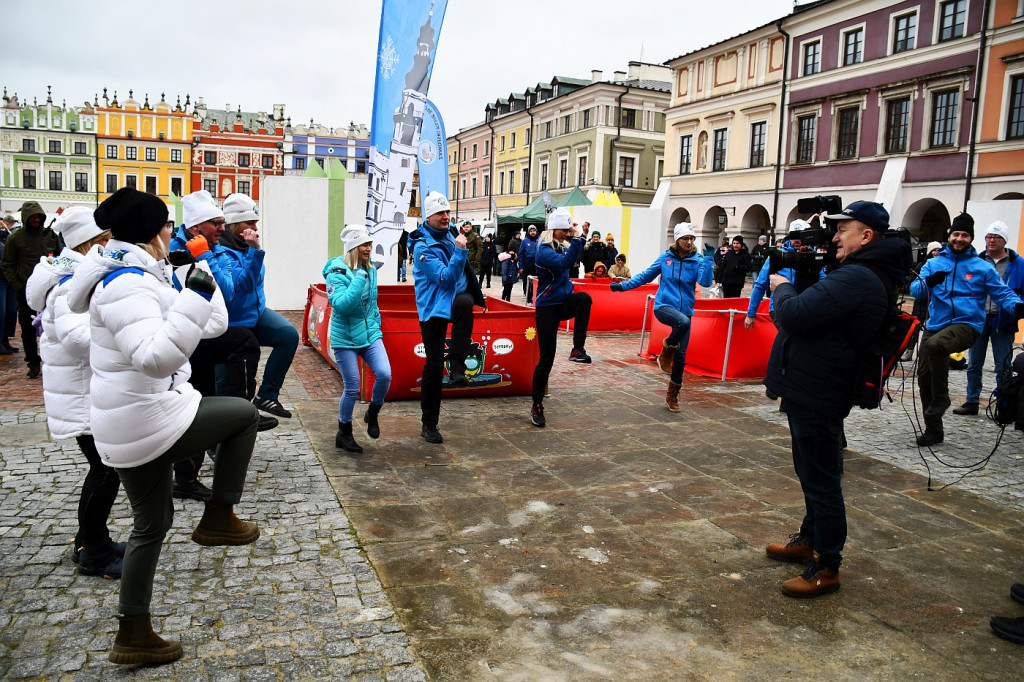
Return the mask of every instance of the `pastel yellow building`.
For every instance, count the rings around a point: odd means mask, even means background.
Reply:
[[[162,94],[159,102],[150,106],[148,94],[142,104],[135,101],[130,90],[129,98],[122,103],[117,102],[116,92],[112,101],[108,101],[104,92],[104,105],[97,108],[98,198],[100,202],[122,187],[130,187],[156,195],[167,201],[172,193],[180,197],[191,192],[190,177],[191,147],[193,140],[193,115],[186,112],[180,102],[173,106],[167,103]]]
[[[495,169],[492,177],[494,202],[501,213],[511,212],[526,206],[529,180],[530,148],[529,141],[530,119],[524,111],[516,114],[496,120],[494,126]],[[507,212],[501,209],[512,209]]]

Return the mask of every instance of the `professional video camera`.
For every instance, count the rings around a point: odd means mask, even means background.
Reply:
[[[800,239],[800,247],[795,251],[785,251],[776,247],[769,249],[769,273],[773,274],[782,269],[791,268],[799,274],[815,273],[826,267],[836,263],[836,247],[832,241],[837,229],[836,222],[825,218],[826,215],[840,213],[843,209],[841,198],[837,195],[819,196],[798,199],[797,209],[800,214],[812,214],[808,222],[817,218],[818,226],[787,234],[790,240]]]

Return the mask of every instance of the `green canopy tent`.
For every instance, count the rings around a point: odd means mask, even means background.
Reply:
[[[556,202],[557,206],[561,207],[578,206],[587,206],[592,204],[592,203],[578,186],[572,189],[566,196]]]
[[[546,215],[542,195],[540,195],[525,207],[508,215],[498,217],[498,226],[507,226],[520,227],[531,224],[541,226],[545,225]],[[574,187],[564,198],[555,201],[556,206],[562,207],[588,205],[592,203],[578,187]]]

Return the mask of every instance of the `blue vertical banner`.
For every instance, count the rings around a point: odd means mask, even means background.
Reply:
[[[447,144],[444,123],[435,105],[428,99],[425,104],[421,135],[418,147],[419,195],[421,203],[430,191],[436,191],[447,196],[448,172]]]
[[[374,241],[372,260],[378,269],[385,263],[404,230],[412,192],[431,72],[447,0],[383,0],[370,141],[366,214],[366,225]],[[446,165],[446,150],[442,159]]]

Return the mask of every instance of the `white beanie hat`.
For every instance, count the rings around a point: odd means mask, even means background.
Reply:
[[[445,211],[450,211],[450,205],[446,197],[437,191],[430,191],[424,199],[423,206],[423,214],[424,218],[428,218],[433,215]]]
[[[937,241],[932,241],[927,244],[926,250],[926,254],[930,254],[933,250],[942,249],[942,244]]]
[[[105,231],[96,224],[93,213],[94,209],[78,206],[73,206],[64,210],[58,217],[54,226],[61,235],[67,247],[73,249],[91,240]]]
[[[811,229],[811,225],[806,220],[800,219],[794,219],[790,224],[789,232],[791,233]]]
[[[695,227],[690,223],[682,222],[677,224],[676,224],[673,230],[673,242],[677,241],[681,238],[687,236],[691,236],[695,237]]]
[[[225,200],[223,206],[223,212],[227,224],[230,224],[260,220],[258,208],[253,199],[247,195],[242,193],[235,193],[228,196]]]
[[[183,199],[184,227],[190,228],[203,222],[216,218],[224,218],[224,214],[208,191],[200,190],[187,195]]]
[[[572,222],[572,216],[569,211],[564,208],[557,208],[547,216],[547,229],[555,230],[556,229],[570,229]]]
[[[346,225],[340,235],[344,245],[344,249],[346,253],[357,247],[367,243],[372,243],[373,239],[369,234],[365,226],[359,225]]]
[[[987,229],[984,236],[995,235],[1003,238],[1004,242],[1009,242],[1009,228],[1003,221],[995,220]]]

